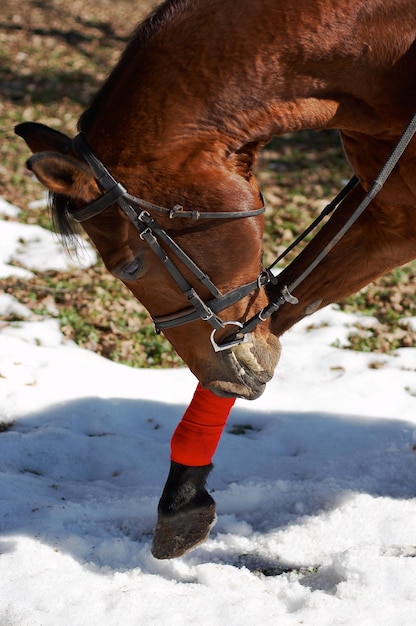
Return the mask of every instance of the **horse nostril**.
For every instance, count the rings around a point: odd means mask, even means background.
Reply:
[[[111,273],[122,280],[131,281],[136,279],[141,273],[143,269],[142,263],[136,258],[128,262],[122,263],[111,269]]]

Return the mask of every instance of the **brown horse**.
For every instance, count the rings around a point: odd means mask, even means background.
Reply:
[[[34,153],[28,166],[54,195],[54,208],[63,229],[69,231],[71,215],[81,222],[112,273],[119,277],[144,305],[203,386],[222,397],[258,398],[278,362],[280,347],[277,337],[310,312],[344,297],[394,267],[416,257],[416,143],[412,141],[382,190],[338,243],[293,294],[285,293],[286,304],[267,320],[265,315],[243,338],[239,327],[283,293],[282,287],[292,284],[339,230],[363,198],[416,109],[416,5],[414,0],[242,0],[237,4],[231,0],[167,0],[138,28],[115,69],[79,120],[79,138],[75,141],[38,123],[21,124],[17,129]],[[339,128],[348,160],[360,182],[300,256],[283,273],[277,286],[261,268],[261,245],[263,229],[262,198],[252,169],[258,152],[272,136],[305,129]],[[181,471],[175,466],[164,494],[165,512],[180,505],[170,502],[171,487],[185,472],[191,492],[199,494],[210,508],[203,486],[208,470],[189,480],[189,464],[183,462]],[[190,502],[182,493],[178,499]]]

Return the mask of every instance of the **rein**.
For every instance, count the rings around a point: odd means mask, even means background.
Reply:
[[[414,114],[395,147],[365,196],[353,213],[343,226],[298,278],[288,286],[283,287],[280,297],[243,324],[240,333],[249,333],[261,322],[265,321],[286,302],[297,305],[298,299],[292,293],[312,272],[323,260],[349,230],[380,191],[403,154],[416,132],[416,114]],[[358,184],[358,179],[354,176],[335,200],[342,194],[346,195]],[[291,245],[270,267],[269,270],[295,245]],[[310,232],[311,226],[296,241],[303,239],[305,234]]]
[[[265,321],[286,303],[297,304],[298,300],[292,293],[315,269],[349,230],[382,188],[416,132],[416,113],[406,128],[393,151],[360,204],[343,226],[303,272],[288,286],[282,286],[278,297],[244,323],[237,321],[224,321],[216,314],[241,300],[255,290],[270,284],[277,285],[278,281],[271,270],[328,215],[332,213],[358,183],[358,178],[354,176],[332,202],[326,206],[318,217],[269,267],[264,269],[255,280],[222,294],[212,282],[207,274],[200,269],[149,213],[153,212],[170,219],[185,218],[194,220],[207,219],[238,219],[257,216],[265,212],[264,198],[262,208],[247,211],[215,212],[186,211],[180,204],[170,209],[151,203],[130,194],[121,184],[116,181],[104,165],[92,152],[82,132],[73,139],[73,147],[76,154],[87,162],[96,180],[106,193],[88,205],[69,213],[75,221],[82,222],[97,216],[113,204],[117,204],[129,218],[138,231],[140,237],[152,250],[162,262],[190,303],[191,307],[172,314],[153,318],[156,332],[198,320],[207,321],[212,327],[211,342],[216,353],[231,348],[247,340],[248,334],[259,324]],[[195,290],[186,280],[158,241],[163,242],[213,295],[212,299],[204,302]],[[218,344],[215,339],[216,332],[229,325],[239,329]]]

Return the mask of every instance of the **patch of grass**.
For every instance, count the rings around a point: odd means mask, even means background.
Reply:
[[[255,427],[250,424],[234,424],[230,426],[229,434],[238,435],[244,435],[250,432],[259,432],[260,429]]]
[[[14,426],[14,422],[12,422],[0,421],[0,434],[8,431]]]
[[[370,327],[362,328],[358,325],[356,329],[349,335],[350,349],[379,352],[390,352],[402,347],[416,347],[416,332],[401,319],[416,316],[416,301],[414,295],[416,291],[416,261],[397,268],[366,287],[357,294],[351,296],[340,303],[341,309],[348,312],[360,311],[360,313],[367,314],[375,318],[376,322]]]
[[[264,241],[265,263],[270,263],[313,221],[325,206],[342,188],[345,180],[351,176],[351,171],[344,157],[337,131],[325,131],[318,133],[314,131],[303,131],[273,139],[263,150],[257,166],[257,173],[267,204]],[[293,259],[311,238],[314,234],[310,234],[295,252],[290,253],[282,265]]]
[[[348,338],[349,344],[348,348],[354,350],[365,352],[385,353],[389,353],[399,348],[406,347],[416,347],[416,335],[410,330],[396,326],[390,329],[385,325],[380,326],[376,325],[369,329],[367,328],[363,329],[358,324],[355,330],[349,334]]]
[[[4,291],[13,295],[34,313],[57,316],[60,321],[61,330],[65,337],[74,341],[79,345],[114,361],[137,367],[172,367],[183,366],[183,362],[164,337],[154,333],[153,323],[142,305],[136,301],[124,285],[106,271],[100,260],[96,267],[85,270],[75,270],[67,273],[52,271],[38,274],[29,282],[12,276],[4,280]]]

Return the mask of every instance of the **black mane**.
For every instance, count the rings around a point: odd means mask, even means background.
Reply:
[[[54,230],[58,233],[63,236],[61,242],[66,249],[72,249],[76,248],[76,235],[81,232],[79,225],[70,217],[71,205],[70,197],[60,194],[49,192],[49,206]]]

